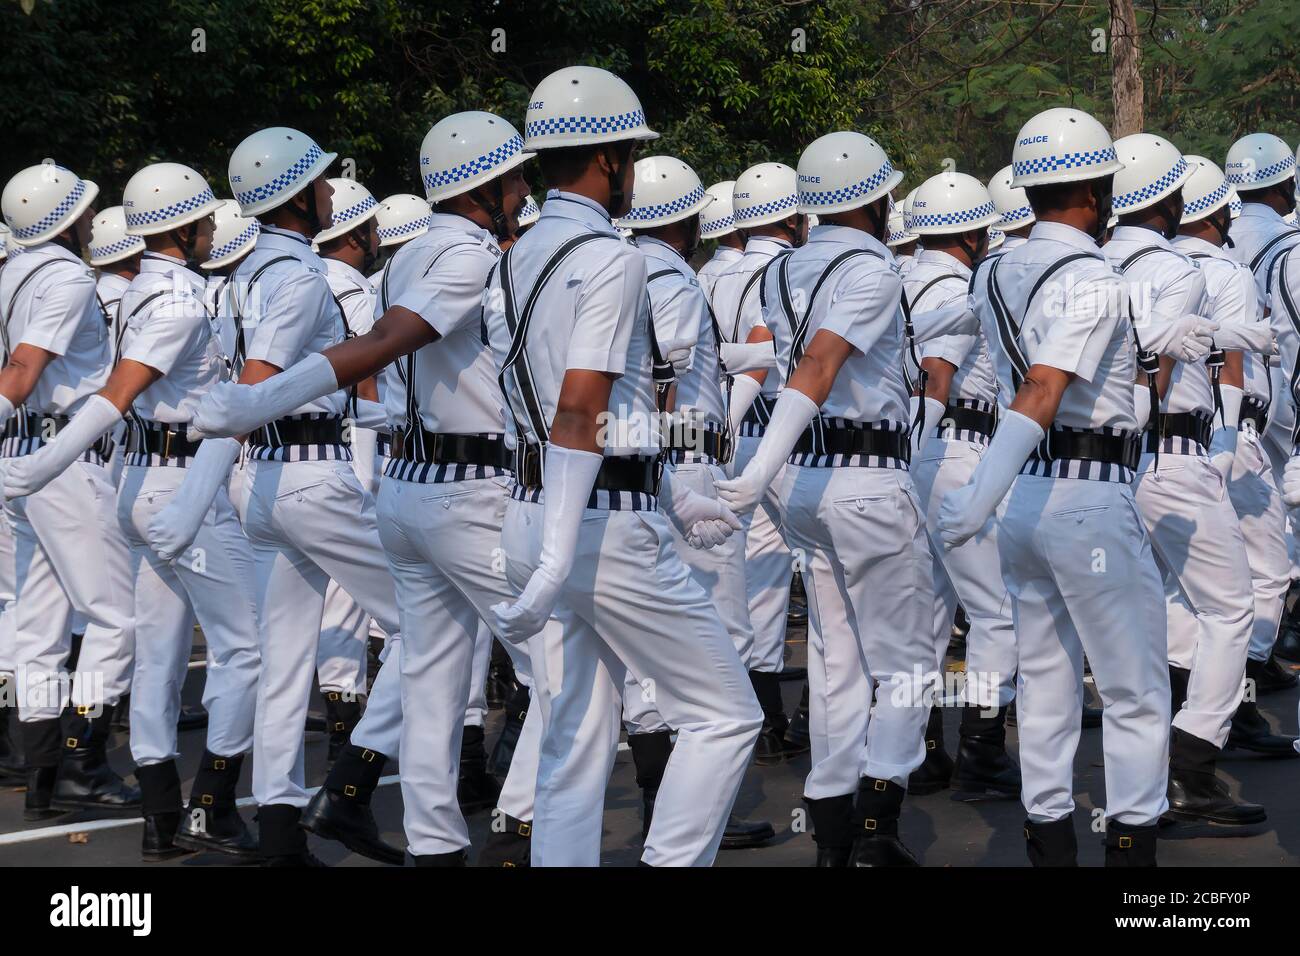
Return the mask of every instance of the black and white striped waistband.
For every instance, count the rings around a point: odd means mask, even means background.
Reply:
[[[513,475],[509,470],[494,466],[460,463],[419,462],[389,457],[384,467],[383,476],[394,480],[425,484],[438,484],[470,480],[493,478]]]
[[[604,489],[594,489],[586,506],[589,509],[608,511],[656,511],[658,506],[658,497],[644,492],[628,491],[615,491]],[[516,483],[511,490],[511,497],[515,500],[536,503],[540,502],[543,490],[542,486],[525,487]]]
[[[814,452],[796,452],[787,458],[787,463],[809,468],[852,467],[864,467],[903,470],[910,470],[906,460],[890,455],[866,454],[818,454]],[[890,420],[863,422],[834,417],[824,417],[819,420],[825,430],[860,430],[881,431],[902,434],[908,432],[908,424]]]
[[[257,430],[249,440],[247,459],[254,461],[297,462],[302,461],[353,461],[351,446],[342,443],[328,441],[312,443],[267,444],[264,437],[273,433],[277,423],[273,422]],[[340,419],[338,415],[327,412],[315,412],[291,416],[278,421],[297,423],[325,423]]]

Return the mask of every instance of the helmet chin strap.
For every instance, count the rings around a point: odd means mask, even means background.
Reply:
[[[469,193],[469,198],[492,219],[492,232],[499,241],[511,238],[508,218],[504,212],[504,189],[501,177],[497,177],[493,182],[495,186],[496,197],[484,199],[480,194],[480,189],[475,189]]]
[[[1094,180],[1090,185],[1090,191],[1097,204],[1098,220],[1093,239],[1100,243],[1104,239],[1111,213],[1111,196],[1104,191],[1101,180]]]
[[[970,265],[973,267],[979,259],[979,251],[980,243],[978,239],[972,244],[966,239],[967,233],[957,235],[956,240],[961,249],[965,252],[969,260]]]
[[[189,239],[185,239],[185,226],[178,227],[173,232],[177,246],[182,252],[186,267],[193,271],[198,271],[200,263],[194,254],[194,250],[197,243],[197,224],[189,224],[194,227],[190,230]]]
[[[322,227],[314,195],[314,187],[307,187],[311,194],[307,196],[305,213],[299,209],[291,199],[287,205],[293,215],[307,226],[309,239],[313,239],[321,231]]]
[[[1218,210],[1209,217],[1209,224],[1220,234],[1222,247],[1233,248],[1234,244],[1229,235],[1229,231],[1231,223],[1231,214],[1230,207],[1226,205]]]
[[[68,227],[67,229],[53,237],[50,241],[66,250],[75,257],[80,257],[81,253],[80,244],[76,239],[75,224]]]

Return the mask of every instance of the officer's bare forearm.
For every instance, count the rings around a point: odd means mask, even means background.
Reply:
[[[347,387],[372,377],[396,360],[438,339],[439,335],[430,324],[413,311],[399,306],[393,306],[384,313],[369,332],[331,347],[322,353],[331,364],[340,387]],[[378,399],[367,395],[362,388],[359,392],[363,398]]]
[[[1010,405],[1011,409],[1033,420],[1045,430],[1049,429],[1056,416],[1064,391],[1073,379],[1072,374],[1050,366],[1032,365],[1026,374],[1024,381]]]
[[[142,363],[123,358],[113,370],[108,381],[98,394],[113,404],[125,416],[133,401],[152,384],[162,377],[162,373],[158,370]]]
[[[948,403],[952,382],[958,368],[951,363],[941,358],[926,358],[921,360],[921,366],[928,372],[928,377],[924,396],[946,405]]]
[[[604,449],[599,436],[608,424],[610,395],[615,378],[613,374],[591,370],[569,369],[565,374],[557,404],[557,409],[551,425],[550,442],[564,447],[601,454]]]
[[[1220,372],[1220,384],[1240,388],[1244,387],[1244,368],[1243,353],[1239,351],[1229,351],[1224,353],[1224,365]]]
[[[853,350],[853,346],[840,336],[826,330],[819,330],[810,342],[786,386],[798,390],[819,406],[825,401],[839,371]]]
[[[19,344],[14,350],[8,362],[0,373],[0,393],[16,407],[26,401],[35,387],[44,369],[57,356],[45,350],[28,344]]]
[[[768,328],[762,326],[755,326],[746,338],[746,344],[769,342],[773,341],[774,337]],[[744,373],[762,385],[765,381],[768,372],[767,368]]]

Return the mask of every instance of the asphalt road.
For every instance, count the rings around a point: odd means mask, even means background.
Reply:
[[[1247,834],[1230,837],[1176,826],[1165,830],[1160,850],[1161,866],[1278,866],[1300,864],[1300,806],[1295,797],[1300,760],[1271,760],[1230,752],[1219,770],[1234,792],[1267,807],[1269,821]],[[1018,802],[963,804],[943,793],[906,800],[901,825],[902,837],[925,866],[1026,866],[1022,832],[1023,813]],[[117,867],[139,865],[140,821],[121,819],[108,828],[78,829],[89,818],[75,813],[39,823],[25,823],[21,816],[23,796],[20,788],[0,788],[0,866]],[[771,820],[778,834],[765,848],[721,852],[718,866],[809,866],[814,847],[803,827],[800,797],[809,762],[806,755],[776,767],[750,769],[736,806],[741,816]],[[628,752],[620,752],[606,802],[603,863],[613,866],[635,866],[640,852],[640,800]],[[1076,764],[1076,817],[1082,865],[1101,865],[1101,837],[1087,832],[1094,808],[1105,805],[1100,730],[1084,730]],[[372,803],[386,839],[403,846],[400,787],[385,784],[377,792]],[[1265,696],[1260,705],[1277,731],[1295,733],[1300,690]],[[202,730],[182,734],[181,774],[187,794],[204,743]],[[310,785],[318,785],[326,775],[326,735],[307,735],[307,777]],[[332,843],[312,838],[313,851],[330,865],[379,866]],[[230,859],[216,854],[196,854],[150,867],[226,866]],[[115,734],[111,762],[125,772],[131,767],[125,734]],[[469,820],[475,848],[483,845],[490,814],[478,813]],[[958,712],[950,707],[944,716],[949,753],[955,746]],[[202,670],[191,671],[185,697],[196,702],[201,691]],[[790,664],[803,664],[805,648],[800,634],[791,638]],[[799,682],[782,684],[789,712],[793,712],[801,689]],[[489,746],[502,720],[500,710],[489,714]],[[239,795],[250,794],[251,768],[246,764]],[[1015,728],[1009,729],[1010,745],[1015,747]]]

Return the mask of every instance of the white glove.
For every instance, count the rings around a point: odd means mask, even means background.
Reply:
[[[1151,396],[1149,387],[1145,384],[1133,384],[1134,411],[1138,431],[1143,430],[1149,421],[1151,412]]]
[[[963,543],[981,530],[1009,490],[1028,457],[1044,436],[1044,430],[1035,421],[1014,410],[1009,410],[999,422],[995,433],[969,483],[948,493],[942,500],[937,525],[946,552]]]
[[[946,408],[945,404],[935,399],[928,397],[924,399],[925,417],[922,426],[911,431],[910,440],[912,446],[911,457],[915,461],[928,440],[933,437],[935,428],[940,426]],[[921,401],[920,396],[911,396],[909,400],[909,423],[916,420],[917,409]]]
[[[1208,453],[1212,464],[1226,482],[1230,479],[1238,440],[1240,413],[1244,390],[1235,386],[1223,384],[1220,388],[1222,403],[1222,412],[1217,421],[1217,426],[1212,436]]]
[[[1170,320],[1153,319],[1141,325],[1138,330],[1143,347],[1181,362],[1197,362],[1208,355],[1214,344],[1214,337],[1219,328],[1219,323],[1208,320],[1198,315],[1189,315]]]
[[[563,583],[572,570],[582,519],[603,459],[599,454],[551,444],[546,447],[543,469],[544,481],[544,506],[540,562],[514,604],[498,603],[491,608],[497,636],[512,643],[521,644],[542,630],[553,610]]]
[[[662,510],[694,548],[714,547],[723,542],[733,531],[742,529],[741,522],[731,510],[719,500],[698,493],[685,482],[676,479],[671,469],[665,469],[661,478],[659,499]]]
[[[388,420],[385,406],[381,403],[364,399],[358,399],[356,416],[354,420],[355,425],[365,429],[388,430]]]
[[[352,428],[350,434],[353,459],[352,465],[361,485],[373,497],[377,496],[379,483],[378,478],[375,473],[378,454],[378,434],[374,429],[357,425]]]
[[[188,434],[191,441],[210,436],[227,437],[246,434],[263,425],[289,414],[302,405],[338,390],[339,386],[332,367],[325,357],[318,353],[253,386],[241,385],[231,382],[218,383],[201,398],[194,410]]]
[[[150,547],[165,560],[172,560],[188,548],[193,541],[220,487],[227,481],[241,448],[240,442],[230,438],[204,440],[189,465],[186,476],[170,503],[155,515],[147,527],[145,536]]]
[[[1292,456],[1284,467],[1282,486],[1282,497],[1285,504],[1290,508],[1300,507],[1300,457]]]
[[[1233,323],[1222,327],[1215,333],[1214,342],[1218,348],[1228,351],[1245,351],[1269,356],[1278,354],[1276,337],[1268,324],[1264,322],[1252,322],[1250,323]]]
[[[716,487],[719,499],[738,515],[754,508],[791,453],[800,436],[818,413],[820,407],[807,396],[796,389],[786,387],[782,391],[758,449],[740,476],[717,482]]]
[[[730,396],[729,415],[731,431],[733,435],[739,434],[740,425],[756,398],[761,394],[763,385],[749,375],[737,375],[733,380]]]
[[[4,396],[0,394],[0,428],[2,428],[14,414],[16,409],[12,402]]]
[[[689,371],[692,365],[693,348],[688,346],[674,348],[669,350],[664,357],[672,366],[675,373],[679,376]]]
[[[90,397],[62,430],[33,454],[14,458],[4,476],[4,497],[8,500],[32,494],[41,489],[73,463],[104,434],[114,428],[122,419],[122,414],[112,403],[101,395],[95,394]]]
[[[727,372],[733,376],[744,372],[774,368],[776,364],[776,356],[773,341],[760,341],[749,343],[721,343],[719,351],[720,359]]]
[[[940,308],[911,314],[914,338],[918,343],[942,336],[954,334],[971,334],[979,331],[980,327],[976,314],[970,307],[968,301],[961,301]]]

